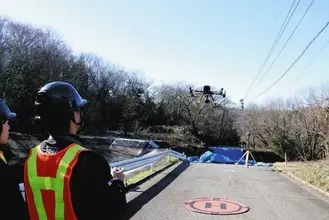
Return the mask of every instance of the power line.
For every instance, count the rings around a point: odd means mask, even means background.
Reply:
[[[306,47],[301,54],[292,64],[280,77],[279,79],[275,81],[272,85],[263,92],[256,96],[251,100],[253,100],[257,98],[262,95],[268,91],[280,81],[291,69],[298,61],[304,54],[313,43],[320,35],[328,26],[329,24],[329,20],[326,24],[319,32],[310,42]]]
[[[294,0],[286,16],[276,37],[276,38],[273,43],[269,51],[258,72],[256,76],[251,84],[248,89],[245,95],[244,99],[246,98],[251,88],[255,82],[257,78],[261,72],[268,60],[277,44],[286,28],[290,21],[292,16],[294,13],[300,1],[301,0],[299,0],[292,13],[290,17],[289,16],[290,13],[296,1],[297,0]],[[288,22],[287,19],[288,17],[289,17]],[[287,23],[286,22],[287,20]]]
[[[295,81],[291,84],[291,86],[295,84],[306,71],[313,63],[315,60],[323,51],[329,43],[329,39],[321,48],[319,51],[308,64],[305,68],[298,76]]]
[[[250,92],[254,91],[254,90],[264,78],[272,68],[275,62],[277,61],[278,57],[279,57],[286,46],[297,29],[307,13],[313,4],[315,0],[312,0],[312,1],[306,10],[301,18],[292,32],[282,48],[276,57],[273,61],[270,66],[267,70],[262,77],[255,86],[253,90]]]

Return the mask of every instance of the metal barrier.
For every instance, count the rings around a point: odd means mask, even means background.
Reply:
[[[180,153],[172,150],[171,149],[167,149],[166,151],[153,155],[147,155],[135,158],[117,162],[111,163],[110,164],[111,167],[123,167],[125,170],[125,172],[141,167],[154,163],[158,161],[167,156],[171,156],[175,157],[179,159],[185,160],[186,159],[186,155],[184,153]]]
[[[164,151],[153,155],[147,155],[131,159],[110,163],[108,164],[112,167],[123,167],[125,170],[125,172],[151,164],[152,164],[158,161],[167,156],[170,156],[175,157],[182,160],[186,160],[187,158],[185,154],[186,153],[180,153],[176,151],[170,150],[172,149],[168,149]],[[24,199],[25,201],[25,191],[24,184],[20,182],[19,187],[21,192]]]

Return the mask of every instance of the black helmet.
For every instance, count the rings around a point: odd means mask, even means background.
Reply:
[[[16,117],[16,113],[12,112],[11,111],[9,108],[1,98],[0,100],[0,123],[1,125],[5,123],[8,120],[10,120]]]
[[[59,81],[55,81],[47,84],[38,91],[37,96],[35,103],[36,113],[36,117],[42,120],[48,121],[48,123],[53,124],[49,126],[56,126],[57,120],[62,120],[63,122],[67,122],[72,119],[76,124],[82,125],[82,121],[79,123],[75,122],[73,115],[73,111],[81,111],[81,109],[87,102],[87,100],[83,99],[75,88],[71,84],[64,82]]]
[[[64,82],[59,81],[55,81],[47,84],[41,88],[38,92],[37,99],[35,103],[36,106],[43,105],[49,105],[59,103],[67,103],[69,108],[71,108],[69,110],[77,111],[78,110],[87,103],[87,100],[83,99],[78,92],[71,84]]]

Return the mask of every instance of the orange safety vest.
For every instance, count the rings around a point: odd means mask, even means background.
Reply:
[[[70,181],[72,170],[76,163],[77,162],[79,153],[86,149],[76,144],[72,144],[62,150],[53,154],[43,154],[40,150],[40,146],[32,148],[29,156],[25,163],[24,172],[24,180],[26,196],[26,200],[28,207],[31,219],[36,220],[77,220],[71,201],[70,186]]]

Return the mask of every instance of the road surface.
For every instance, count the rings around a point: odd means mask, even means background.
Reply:
[[[287,178],[276,172],[272,168],[260,167],[254,167],[246,168],[240,165],[206,164],[200,164],[184,162],[170,168],[155,176],[127,194],[127,198],[129,203],[129,211],[124,219],[177,220],[217,219],[242,220],[329,220],[329,203],[328,199],[293,180]],[[189,211],[184,206],[184,201],[199,197],[223,198],[238,201],[250,207],[250,210],[246,213],[235,215],[224,216],[201,214]]]

